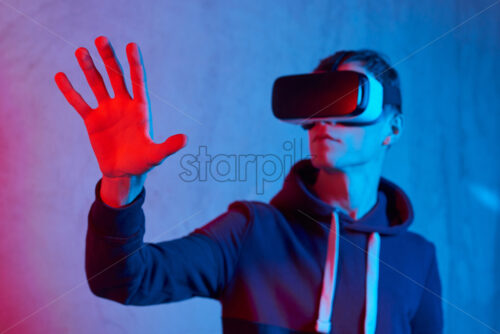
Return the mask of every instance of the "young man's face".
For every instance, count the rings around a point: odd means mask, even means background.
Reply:
[[[317,122],[312,128],[308,130],[310,151],[312,164],[318,168],[331,168],[340,169],[351,166],[363,164],[376,158],[386,150],[388,144],[393,142],[395,138],[386,138],[393,134],[390,120],[393,117],[386,117],[385,112],[378,122],[371,125],[359,126],[354,124],[350,125],[338,124],[332,121]],[[357,61],[347,62],[341,64],[337,69],[338,71],[349,70],[360,72],[368,76],[374,76],[363,68],[361,62]],[[316,138],[325,134],[331,136],[333,140],[326,138]]]

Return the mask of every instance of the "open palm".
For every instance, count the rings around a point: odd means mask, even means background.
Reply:
[[[81,47],[76,50],[75,55],[98,102],[98,107],[92,110],[79,93],[75,91],[65,74],[60,72],[55,75],[55,82],[67,100],[80,115],[83,119],[95,154],[101,171],[105,177],[114,177],[135,176],[145,174],[154,167],[162,163],[165,158],[183,148],[187,142],[187,137],[183,134],[177,134],[167,138],[161,145],[153,142],[150,106],[146,82],[146,77],[142,59],[138,46],[134,43],[129,43],[126,48],[127,57],[129,62],[133,94],[133,99],[126,88],[122,69],[107,38],[102,35],[95,40],[96,46],[107,70],[114,93],[114,98],[110,97],[101,75],[96,68],[92,59],[87,49]]]

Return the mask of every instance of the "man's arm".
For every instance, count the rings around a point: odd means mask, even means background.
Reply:
[[[443,314],[441,296],[441,282],[438,267],[435,245],[431,244],[431,262],[425,283],[418,309],[411,322],[412,330],[412,334],[439,334],[443,333]]]
[[[104,203],[100,197],[100,179],[95,189],[96,199],[90,208],[86,244],[85,266],[89,287],[95,295],[124,304],[139,305],[148,305],[181,300],[196,296],[216,298],[231,278],[238,259],[240,248],[250,222],[250,215],[244,205],[232,204],[228,210],[202,227],[195,230],[184,237],[159,243],[143,243],[145,228],[145,218],[142,206],[145,199],[145,187],[131,203],[118,208],[111,207]]]

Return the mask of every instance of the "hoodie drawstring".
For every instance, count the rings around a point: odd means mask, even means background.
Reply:
[[[339,221],[337,212],[333,210],[328,242],[327,255],[322,284],[322,291],[321,293],[318,318],[316,322],[316,331],[323,333],[329,333],[331,328],[331,322],[330,318],[333,304],[335,290],[338,262],[338,253],[339,231]]]
[[[318,316],[315,328],[319,333],[329,333],[331,330],[331,316],[335,291],[338,263],[339,235],[339,219],[337,211],[334,210],[332,215],[325,268],[323,275],[322,288]],[[374,334],[376,329],[378,290],[379,266],[380,242],[380,235],[376,232],[372,232],[369,237],[366,266],[365,307],[364,334]]]
[[[380,236],[378,232],[373,232],[369,235],[366,268],[366,285],[365,308],[364,331],[365,334],[374,334],[376,329],[377,308],[378,298],[379,263],[380,247]]]

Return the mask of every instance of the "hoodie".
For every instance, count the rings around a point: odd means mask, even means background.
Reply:
[[[319,199],[311,188],[319,172],[307,158],[294,164],[285,179],[282,189],[267,203],[256,201],[235,201],[228,205],[227,211],[182,238],[156,243],[144,242],[145,218],[142,208],[145,198],[145,189],[127,206],[116,208],[106,205],[100,197],[100,179],[95,188],[96,198],[89,211],[85,258],[85,266],[89,287],[95,295],[127,305],[149,305],[183,300],[195,296],[216,299],[222,304],[222,332],[247,334],[324,333],[349,334],[442,333],[443,327],[440,281],[435,246],[417,233],[407,231],[414,218],[411,202],[403,190],[385,178],[380,178],[376,205],[357,221]]]

